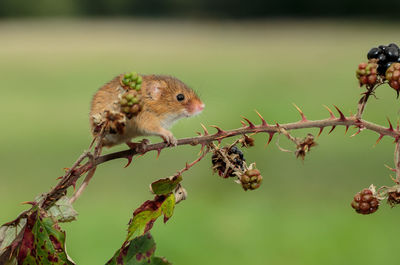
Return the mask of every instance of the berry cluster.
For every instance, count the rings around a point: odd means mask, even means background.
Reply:
[[[244,163],[245,159],[244,158],[243,153],[236,145],[231,147],[225,147],[214,152],[212,159],[212,163],[214,172],[217,172],[222,178],[234,177],[238,175],[235,172],[239,173],[244,170]]]
[[[378,209],[379,205],[379,201],[377,197],[375,196],[371,190],[366,188],[367,189],[364,189],[360,192],[355,195],[353,200],[351,204],[352,208],[354,208],[355,209],[357,213],[364,214],[369,214],[373,213]]]
[[[120,102],[122,112],[126,114],[128,118],[132,118],[132,116],[138,113],[141,109],[140,100],[140,96],[136,90],[131,90],[122,95]]]
[[[239,179],[242,186],[245,191],[249,190],[248,189],[252,190],[256,189],[260,187],[262,181],[262,177],[260,171],[256,169],[249,169],[242,175],[241,175]]]
[[[384,76],[386,72],[386,71],[390,66],[392,63],[396,62],[400,62],[400,58],[399,57],[400,53],[400,49],[399,48],[396,44],[392,43],[386,46],[384,45],[380,45],[379,47],[375,47],[370,50],[367,55],[368,60],[373,60],[373,59],[377,60],[378,66],[377,70],[378,74]]]
[[[357,79],[359,80],[360,86],[366,85],[370,85],[371,86],[375,85],[377,81],[377,67],[379,66],[375,63],[372,62],[368,63],[360,63],[356,72]]]
[[[121,86],[127,91],[122,95],[119,103],[121,107],[121,111],[130,119],[135,115],[141,110],[140,99],[140,94],[139,92],[141,88],[142,82],[142,77],[135,72],[130,72],[132,73],[127,73],[121,76],[120,82]]]
[[[135,72],[130,72],[132,73],[128,73],[124,74],[123,78],[121,78],[121,86],[123,86],[126,90],[130,90],[133,89],[139,91],[141,88],[142,81],[142,77]]]
[[[400,88],[400,63],[394,63],[387,69],[386,74],[386,79],[389,83],[390,86],[398,92],[399,92]]]

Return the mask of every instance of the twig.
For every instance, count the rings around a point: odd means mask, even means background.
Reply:
[[[186,166],[175,174],[175,176],[179,176],[183,174],[182,173],[188,170],[196,164],[202,160],[209,151],[209,149],[211,148],[207,147],[198,158],[191,163],[186,163]]]

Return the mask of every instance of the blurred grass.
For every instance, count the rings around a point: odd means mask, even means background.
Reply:
[[[206,103],[206,110],[199,116],[179,123],[172,129],[176,137],[193,136],[200,128],[199,123],[219,125],[223,128],[239,128],[240,114],[256,120],[255,108],[264,115],[268,122],[291,122],[299,118],[291,103],[299,105],[310,119],[326,118],[328,113],[322,106],[336,104],[347,113],[354,112],[360,92],[353,74],[357,64],[365,59],[366,52],[375,45],[400,41],[393,37],[399,25],[376,24],[364,22],[307,21],[281,21],[229,23],[175,21],[91,20],[73,20],[25,21],[0,21],[0,84],[1,148],[0,223],[11,220],[26,207],[18,204],[48,190],[63,172],[62,168],[70,166],[89,144],[88,119],[89,102],[96,89],[120,72],[135,70],[144,73],[162,73],[175,75],[197,90]],[[256,135],[256,147],[245,151],[246,161],[256,161],[264,176],[264,184],[258,191],[244,193],[236,183],[213,176],[207,159],[184,176],[184,185],[189,193],[188,200],[177,206],[175,215],[166,225],[156,223],[153,234],[158,244],[157,254],[165,256],[175,264],[363,264],[396,263],[398,212],[382,204],[382,209],[372,216],[355,215],[349,205],[353,195],[363,187],[390,184],[389,172],[382,164],[392,165],[392,139],[383,139],[381,144],[373,148],[377,135],[366,131],[354,138],[349,138],[354,129],[344,137],[344,128],[338,128],[331,136],[324,134],[318,140],[319,146],[311,152],[304,163],[289,154],[280,152],[273,143],[265,150],[266,135]],[[125,236],[126,225],[134,209],[151,196],[147,187],[153,180],[171,175],[187,161],[195,158],[199,148],[180,147],[176,150],[165,150],[158,161],[152,152],[135,161],[131,167],[123,169],[124,161],[114,161],[101,166],[85,194],[75,205],[80,214],[78,221],[62,226],[66,230],[69,255],[79,264],[104,264],[121,244]],[[398,101],[393,90],[382,86],[367,108],[366,118],[385,125],[387,116],[394,121],[398,118]],[[283,139],[281,145],[292,149]],[[108,151],[114,151],[125,147],[118,147]]]

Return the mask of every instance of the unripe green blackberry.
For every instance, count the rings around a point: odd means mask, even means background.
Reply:
[[[363,190],[355,195],[353,200],[351,204],[352,208],[356,210],[357,213],[364,214],[369,214],[373,213],[378,209],[379,205],[379,201],[378,199],[373,193],[370,189],[363,189]]]
[[[367,85],[374,86],[377,82],[377,77],[378,79],[377,73],[377,69],[378,65],[375,63],[372,62],[368,63],[360,63],[357,70],[356,71],[356,76],[359,81],[360,86]]]
[[[389,83],[390,86],[397,91],[399,91],[400,87],[400,63],[393,63],[387,70],[385,75],[386,79]]]
[[[257,169],[248,169],[244,174],[239,177],[239,180],[242,186],[245,191],[249,189],[252,190],[259,188],[263,179],[259,170]]]
[[[141,110],[140,101],[140,96],[136,90],[129,90],[129,91],[122,95],[120,102],[121,110],[129,119],[131,118]]]
[[[132,73],[127,73],[121,76],[120,82],[122,87],[126,90],[135,90],[139,91],[141,87],[142,81],[142,77],[135,72],[130,72]]]

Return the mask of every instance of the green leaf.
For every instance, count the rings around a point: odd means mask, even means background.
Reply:
[[[161,211],[163,212],[164,216],[164,223],[166,223],[170,217],[172,217],[174,211],[175,203],[175,197],[173,193],[171,193],[165,200],[161,206]]]
[[[160,179],[152,183],[150,188],[153,193],[157,195],[166,195],[172,192],[178,185],[182,180],[182,176],[180,174],[179,176],[175,176],[168,178]]]
[[[156,248],[156,245],[153,238],[150,233],[148,233],[129,241],[125,242],[121,248],[115,252],[114,256],[107,263],[107,265],[155,265],[172,265],[168,261],[163,258],[158,257],[154,257],[154,253]]]
[[[69,201],[69,198],[66,196],[62,196],[47,212],[59,222],[70,222],[76,220],[76,217],[78,214],[74,209]]]
[[[173,193],[172,193],[167,196],[163,195],[159,196],[157,195],[153,200],[149,200],[143,203],[139,208],[134,211],[133,216],[129,223],[127,239],[125,240],[127,241],[133,237],[140,236],[147,232],[152,228],[155,221],[163,214],[164,216],[164,224],[172,216],[175,204],[175,197]]]
[[[19,245],[17,259],[19,264],[25,265],[30,264],[55,264],[53,265],[62,264],[73,265],[74,263],[69,260],[65,250],[65,234],[51,217],[48,217],[47,213],[42,209],[36,208],[30,214],[27,218],[27,222],[24,230],[22,239]]]

